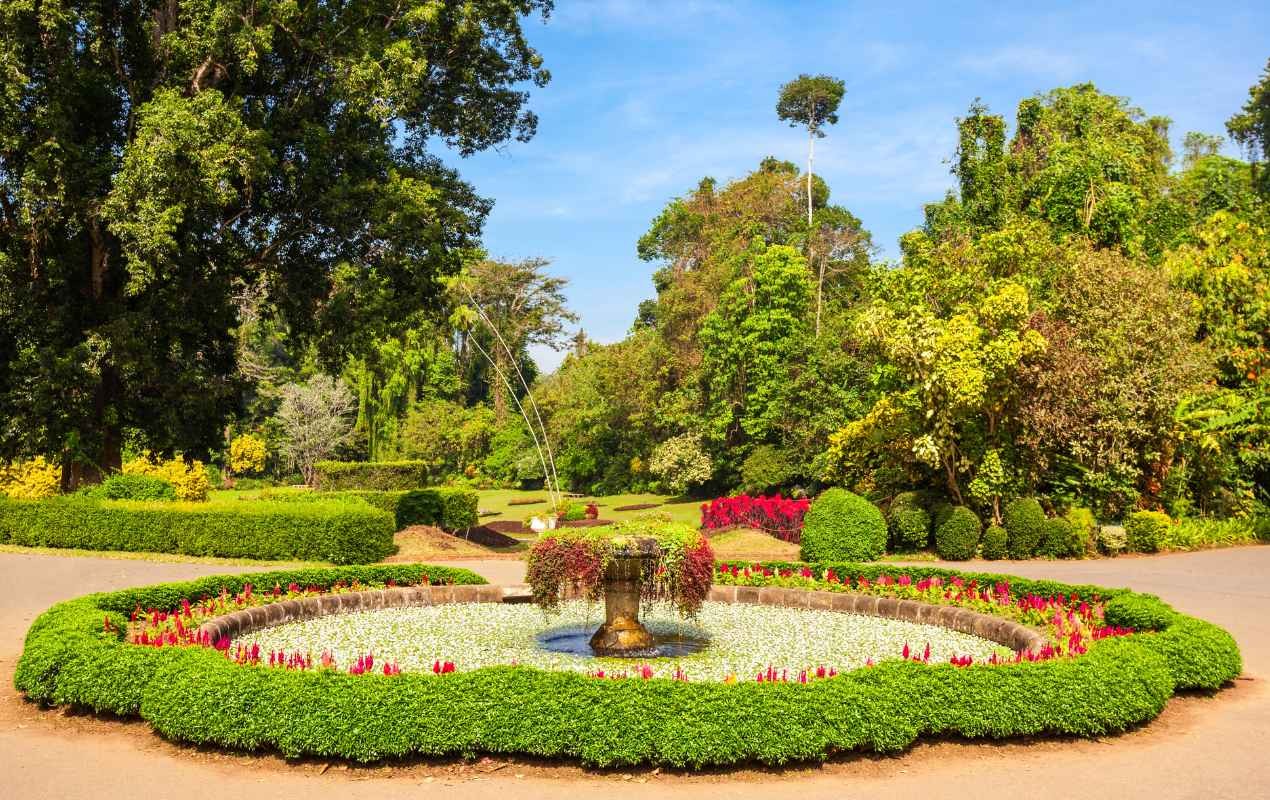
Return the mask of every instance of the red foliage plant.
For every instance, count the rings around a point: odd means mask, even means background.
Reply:
[[[738,527],[745,527],[759,529],[782,540],[797,544],[800,540],[804,517],[811,504],[807,498],[786,498],[778,494],[769,496],[751,496],[746,493],[734,496],[717,498],[701,506],[701,527],[706,530],[715,530]]]

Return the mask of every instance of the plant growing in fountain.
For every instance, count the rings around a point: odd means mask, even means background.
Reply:
[[[656,641],[639,621],[640,603],[665,602],[673,604],[682,616],[691,616],[701,609],[713,581],[713,552],[702,533],[688,525],[657,520],[636,520],[600,528],[561,529],[545,533],[533,546],[528,557],[527,578],[535,603],[548,612],[558,610],[561,599],[576,597],[605,602],[605,621],[590,639],[592,650],[598,655],[641,656],[656,655]]]

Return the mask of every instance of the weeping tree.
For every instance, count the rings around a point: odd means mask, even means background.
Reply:
[[[465,251],[476,244],[489,205],[428,149],[438,141],[465,155],[533,135],[537,120],[526,108],[525,83],[544,84],[549,76],[520,28],[525,15],[549,12],[550,0],[361,0],[355,3],[296,3],[289,0],[24,0],[0,4],[0,419],[0,454],[56,453],[68,486],[118,466],[125,430],[153,449],[203,453],[219,444],[224,422],[240,397],[235,361],[236,293],[258,287],[297,337],[316,338],[327,366],[337,368],[363,343],[379,341],[441,295],[441,277],[458,271]]]
[[[844,81],[825,75],[812,76],[803,73],[798,78],[783,85],[780,90],[777,106],[778,119],[789,123],[791,127],[805,126],[809,137],[808,167],[806,173],[807,223],[809,230],[813,227],[813,164],[815,139],[825,137],[823,129],[826,125],[836,124],[838,120],[837,110],[845,93]],[[817,282],[816,334],[819,336],[824,276],[823,258]],[[813,241],[809,236],[808,245],[808,261],[814,261]]]

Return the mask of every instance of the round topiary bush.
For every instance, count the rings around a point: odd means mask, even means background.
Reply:
[[[981,526],[980,521],[973,511],[963,506],[956,506],[936,531],[936,551],[941,558],[948,560],[964,560],[973,558],[977,551]]]
[[[1042,555],[1058,558],[1075,558],[1081,556],[1084,551],[1084,543],[1078,531],[1067,518],[1060,517],[1045,520],[1043,537],[1038,552]]]
[[[1161,544],[1164,540],[1166,533],[1171,521],[1167,514],[1155,511],[1138,511],[1130,515],[1124,525],[1129,547],[1132,551],[1144,553],[1152,553],[1158,551]]]
[[[106,499],[117,499],[147,501],[174,501],[176,497],[175,487],[168,481],[158,477],[139,474],[115,474],[106,478],[94,493]]]
[[[919,550],[927,546],[930,537],[931,523],[930,515],[923,506],[920,494],[916,492],[904,492],[896,496],[892,502],[888,512],[891,548],[895,550],[908,551]]]
[[[1065,519],[1073,526],[1075,535],[1080,542],[1080,555],[1095,553],[1097,549],[1099,528],[1094,514],[1090,509],[1083,507],[1070,507],[1064,515]]]
[[[981,548],[983,558],[990,560],[999,560],[1008,557],[1007,531],[1002,527],[997,525],[991,525],[985,531],[982,538]]]
[[[1009,502],[1003,514],[1003,521],[1007,534],[1009,556],[1013,559],[1026,559],[1035,556],[1044,537],[1046,522],[1046,516],[1038,501],[1032,498],[1020,498]]]
[[[804,518],[804,526],[801,537],[800,558],[805,561],[838,561],[873,560],[884,554],[887,538],[887,525],[880,510],[865,498],[840,488],[834,488],[826,491],[816,498]]]

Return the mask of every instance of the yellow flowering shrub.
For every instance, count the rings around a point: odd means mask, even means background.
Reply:
[[[59,467],[41,456],[6,467],[0,467],[0,492],[13,499],[36,500],[56,496],[60,491],[60,483],[61,471]]]
[[[178,500],[189,501],[204,501],[208,499],[211,486],[207,471],[202,462],[197,460],[187,463],[181,458],[174,458],[167,461],[160,461],[149,451],[124,464],[121,471],[125,474],[138,474],[161,478],[172,484]]]
[[[229,466],[232,473],[238,475],[245,475],[258,474],[264,470],[267,454],[266,442],[261,438],[250,434],[243,434],[234,438],[230,443]]]

